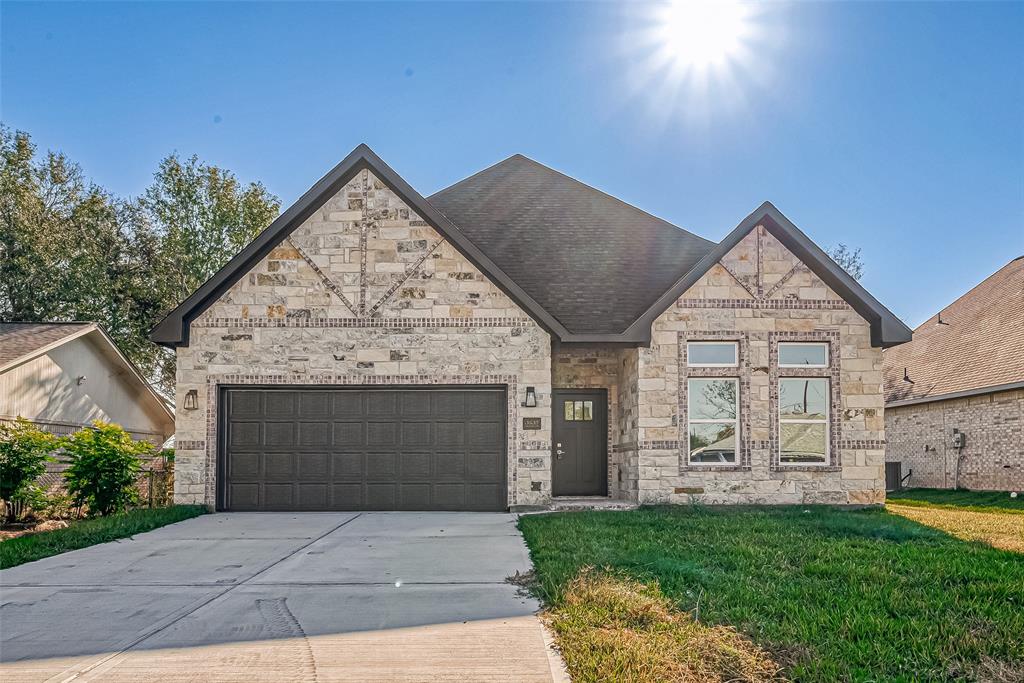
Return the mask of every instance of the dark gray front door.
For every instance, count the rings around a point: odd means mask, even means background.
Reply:
[[[553,393],[554,398],[553,423],[553,496],[567,496],[607,495],[607,395],[605,390],[568,390],[556,389]]]
[[[480,387],[456,388],[241,387],[222,389],[218,508],[225,510],[462,510],[499,511],[507,508],[506,394],[503,388]]]

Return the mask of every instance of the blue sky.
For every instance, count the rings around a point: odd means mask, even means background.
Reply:
[[[119,194],[136,195],[148,184],[160,158],[174,150],[231,169],[243,180],[260,180],[287,205],[361,141],[368,143],[424,196],[518,151],[710,239],[718,240],[766,198],[824,247],[840,242],[861,247],[867,267],[862,283],[909,324],[916,325],[1024,250],[1024,3],[776,3],[758,10],[745,41],[746,54],[704,88],[679,85],[637,45],[651,7],[631,4],[484,3],[347,4],[339,3],[5,3],[0,6],[0,110],[4,124],[30,132],[41,148],[60,149],[82,165],[94,181]]]

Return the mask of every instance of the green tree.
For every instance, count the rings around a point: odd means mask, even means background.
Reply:
[[[140,456],[154,453],[154,446],[144,441],[136,441],[119,425],[96,420],[91,428],[83,429],[60,441],[69,459],[69,465],[64,474],[68,491],[77,505],[84,505],[88,507],[90,515],[106,515],[124,510],[129,506],[137,502],[138,494],[135,483],[142,466]]]
[[[52,459],[51,453],[57,446],[57,441],[54,436],[39,429],[30,422],[19,417],[14,423],[0,423],[0,498],[7,503],[18,501],[30,502],[39,498],[40,491],[35,483],[36,479],[45,473],[46,463]],[[5,519],[9,516],[11,507],[7,504],[4,514]]]

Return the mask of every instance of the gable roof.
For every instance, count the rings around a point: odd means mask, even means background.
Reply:
[[[888,346],[909,341],[911,331],[767,201],[717,245],[518,154],[425,199],[367,146],[361,144],[189,297],[167,315],[150,333],[151,340],[167,346],[188,345],[189,324],[361,170],[368,169],[560,343],[649,344],[652,322],[758,224],[763,224],[815,273],[871,323],[873,345]]]
[[[985,392],[995,387],[1008,388],[1024,385],[1024,255],[1014,259],[914,330],[912,342],[884,352],[885,398],[889,405],[917,403]],[[904,369],[913,383],[904,381]]]
[[[90,337],[107,360],[121,370],[120,374],[128,381],[140,386],[150,406],[169,420],[169,426],[173,429],[174,416],[166,401],[142,375],[138,369],[120,350],[114,342],[98,324],[93,322],[0,322],[0,374],[79,338]]]
[[[166,316],[150,333],[152,341],[169,346],[187,345],[190,323],[272,250],[280,242],[362,170],[369,169],[411,208],[545,329],[558,336],[569,332],[502,270],[475,244],[382,160],[366,144],[361,144],[313,186],[205,283]]]
[[[499,266],[572,333],[621,334],[683,274],[714,248],[715,244],[522,155],[515,155],[430,196],[429,200],[476,243],[481,245]]]
[[[97,328],[95,323],[78,322],[66,323],[33,323],[0,323],[0,372],[31,359],[74,338],[88,333]]]

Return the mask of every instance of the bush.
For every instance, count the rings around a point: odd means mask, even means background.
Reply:
[[[153,453],[153,447],[145,441],[134,441],[121,426],[96,420],[91,428],[81,430],[63,440],[62,444],[71,463],[64,474],[68,491],[76,504],[88,506],[89,514],[103,516],[122,511],[137,502],[138,493],[134,483],[142,465],[139,455]]]
[[[37,504],[42,498],[42,492],[34,481],[45,472],[47,462],[53,459],[50,453],[58,446],[58,440],[52,435],[39,429],[30,422],[19,417],[14,423],[0,423],[0,498],[6,503],[3,517],[8,518],[13,502],[20,502],[29,505]]]

